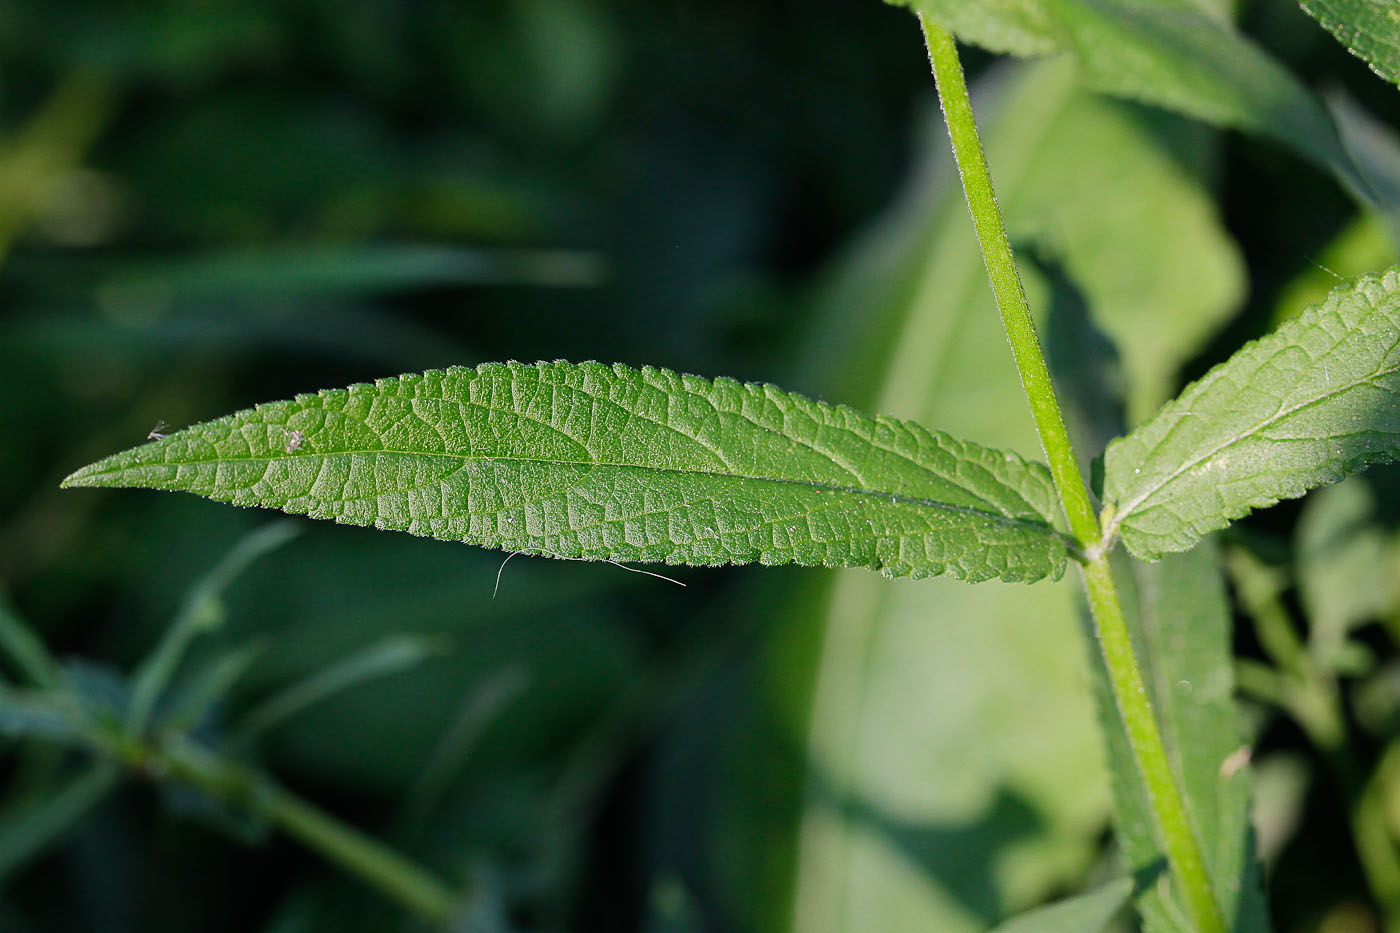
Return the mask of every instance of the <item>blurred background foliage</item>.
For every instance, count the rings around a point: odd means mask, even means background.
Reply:
[[[464,930],[974,930],[1137,864],[1109,830],[1110,790],[1073,585],[890,584],[871,575],[745,568],[677,573],[685,589],[608,566],[534,560],[313,522],[213,590],[196,583],[273,519],[186,496],[57,491],[62,475],[158,431],[308,390],[484,359],[601,359],[757,380],[913,418],[982,442],[1038,453],[942,137],[918,30],[906,12],[870,2],[328,0],[8,0],[0,14],[0,586],[12,610],[64,661],[63,674],[99,713],[130,702],[130,680],[184,606],[200,620],[161,718],[403,852],[459,891]],[[1079,90],[1064,62],[1012,65],[968,54],[994,175],[1086,456],[1234,348],[1323,294],[1336,279],[1395,262],[1394,234],[1324,176],[1278,147]],[[1400,825],[1400,538],[1396,472],[1377,471],[1259,517],[1225,538],[1236,630],[1211,629],[1227,682],[1231,639],[1240,656],[1244,740],[1255,747],[1257,845],[1278,929],[1361,933],[1399,919],[1400,876],[1387,875]],[[276,832],[258,811],[137,769],[119,779],[45,740],[43,716],[0,696],[0,924],[4,930],[417,930],[429,924]],[[1327,98],[1380,177],[1400,178],[1394,135],[1400,100],[1292,4],[1258,0],[1235,11],[1238,24]],[[1279,624],[1302,630],[1302,653],[1279,649]]]

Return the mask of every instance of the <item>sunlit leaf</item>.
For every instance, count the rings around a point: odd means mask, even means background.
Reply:
[[[553,557],[711,565],[752,562],[867,567],[893,576],[949,574],[964,579],[1034,580],[1063,571],[1064,541],[1051,525],[1053,491],[1045,468],[905,422],[816,403],[774,388],[621,366],[513,363],[397,377],[265,405],[184,430],[80,470],[65,481],[67,486],[135,486],[190,491],[224,501]]]
[[[1400,83],[1400,9],[1393,3],[1374,0],[1302,0],[1301,6],[1353,54],[1365,61],[1376,74],[1393,83]]]
[[[1253,510],[1303,493],[1370,464],[1396,458],[1400,428],[1400,269],[1339,286],[1328,298],[1264,338],[1250,344],[1188,388],[1147,423],[1108,446],[1105,462],[1105,501],[1114,512],[1111,522],[1133,554],[1148,560],[1189,548],[1202,536]]]

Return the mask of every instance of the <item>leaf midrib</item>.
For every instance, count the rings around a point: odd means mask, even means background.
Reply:
[[[369,449],[305,453],[293,456],[228,456],[173,462],[143,463],[84,474],[83,480],[120,473],[138,467],[159,467],[200,466],[231,462],[260,463],[279,463],[314,457],[324,459],[369,455],[440,458],[479,463],[524,463],[579,467],[598,467],[620,470],[637,470],[650,473],[677,474],[743,480],[786,486],[797,486],[838,493],[875,498],[986,519],[1012,526],[1041,532],[1052,538],[1065,539],[1064,535],[1047,522],[1039,522],[995,512],[898,493],[809,480],[722,472],[704,469],[679,469],[632,463],[564,460],[540,457],[480,456],[434,451]]]

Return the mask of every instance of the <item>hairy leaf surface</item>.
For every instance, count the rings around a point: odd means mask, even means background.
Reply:
[[[196,426],[82,469],[65,480],[67,486],[134,486],[191,491],[214,499],[544,556],[707,565],[753,562],[866,567],[892,576],[949,574],[967,580],[1033,580],[1062,573],[1064,541],[1051,525],[1053,490],[1044,467],[899,420],[826,405],[767,386],[685,376],[663,370],[555,362],[495,364],[408,375],[268,404]]]
[[[1115,510],[1111,525],[1118,528],[1129,550],[1145,560],[1189,548],[1202,536],[1255,509],[1295,496],[1375,462],[1395,459],[1400,441],[1400,267],[1346,284],[1271,335],[1252,343],[1192,385],[1141,427],[1110,445],[1105,456],[1105,501]]]
[[[1366,62],[1376,74],[1393,83],[1400,84],[1400,8],[1392,2],[1378,2],[1374,0],[1302,0],[1301,6],[1341,42],[1349,51]]]

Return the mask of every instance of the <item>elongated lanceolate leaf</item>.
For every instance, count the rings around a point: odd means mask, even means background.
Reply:
[[[1105,455],[1105,501],[1115,511],[1109,526],[1118,528],[1129,551],[1147,560],[1190,548],[1200,537],[1255,509],[1289,498],[1400,453],[1400,271],[1399,267],[1346,284],[1268,337],[1252,343],[1202,378],[1131,434],[1110,444]]]
[[[753,562],[866,567],[894,576],[948,574],[968,580],[1033,580],[1063,572],[1064,540],[1050,525],[1053,490],[1044,467],[902,421],[817,403],[769,386],[684,376],[664,370],[556,362],[493,364],[408,375],[268,404],[192,427],[84,468],[65,480],[66,486],[135,486],[189,491],[219,500],[544,556],[707,565]]]
[[[1302,0],[1301,6],[1341,42],[1352,53],[1366,62],[1376,73],[1390,82],[1400,84],[1400,7],[1391,0]]]

